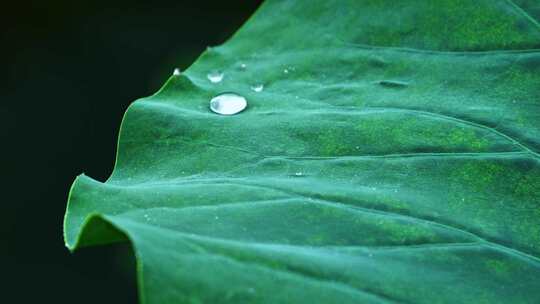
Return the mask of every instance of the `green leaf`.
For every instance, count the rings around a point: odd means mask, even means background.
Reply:
[[[119,138],[117,160],[112,176],[103,184],[81,174],[72,185],[65,221],[65,242],[71,248],[129,240],[137,257],[140,298],[142,303],[540,303],[540,55],[539,5],[537,1],[470,0],[272,1],[267,1],[225,45],[209,49],[184,73],[172,76],[157,94],[132,103],[124,117]],[[209,99],[222,92],[234,92],[248,99],[248,109],[234,116],[217,115],[209,110]],[[206,75],[215,70],[225,73],[222,82],[212,84]],[[264,84],[263,92],[254,92],[250,86]]]

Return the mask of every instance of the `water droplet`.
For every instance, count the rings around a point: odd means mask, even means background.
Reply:
[[[260,92],[263,91],[264,87],[264,85],[262,84],[256,84],[252,86],[251,85],[251,89],[256,92]]]
[[[180,75],[181,73],[181,72],[179,68],[175,68],[173,72],[173,75],[176,76]]]
[[[283,71],[283,73],[288,74],[289,72],[289,71],[286,67]]]
[[[247,102],[244,97],[234,93],[225,93],[218,95],[211,99],[210,104],[210,109],[214,112],[218,114],[225,115],[233,115],[239,113],[247,107]]]
[[[217,216],[215,216],[215,219],[218,220],[220,218]]]
[[[389,80],[382,80],[378,82],[381,85],[386,87],[397,88],[403,88],[408,86],[409,85],[408,83],[403,81]]]
[[[241,63],[240,65],[240,69],[245,70],[247,67],[248,66],[244,63]]]
[[[224,76],[225,75],[221,72],[217,71],[213,71],[207,74],[207,78],[213,83],[217,83],[221,82]]]
[[[301,176],[304,174],[301,172],[297,172],[296,171],[295,176]]]

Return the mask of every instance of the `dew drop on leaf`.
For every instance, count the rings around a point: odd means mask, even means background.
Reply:
[[[251,89],[255,92],[259,92],[263,91],[264,87],[264,85],[262,84],[256,84],[252,86],[251,85]]]
[[[224,75],[222,72],[218,71],[213,71],[207,74],[207,78],[213,83],[217,83],[221,82],[224,76]]]
[[[382,80],[378,82],[381,86],[393,88],[403,88],[408,86],[409,85],[408,83],[403,81],[387,80]]]
[[[225,115],[233,115],[239,113],[247,107],[247,101],[244,97],[239,95],[235,93],[224,93],[216,96],[211,99],[210,104],[210,109],[214,112],[218,114]]]
[[[173,72],[173,75],[176,76],[180,75],[181,73],[181,72],[179,68],[175,68]]]

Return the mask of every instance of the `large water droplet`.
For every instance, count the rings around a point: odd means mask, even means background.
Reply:
[[[264,85],[262,84],[256,84],[252,86],[251,85],[251,89],[256,92],[260,92],[263,91],[264,87]]]
[[[233,115],[239,113],[247,107],[247,102],[244,97],[234,93],[223,93],[212,98],[210,102],[210,109],[214,112],[218,114],[225,115]]]
[[[222,72],[218,71],[213,71],[207,74],[207,78],[213,83],[218,83],[222,81],[224,75]]]
[[[179,68],[175,68],[173,72],[173,75],[176,76],[180,75],[181,73],[181,72]]]

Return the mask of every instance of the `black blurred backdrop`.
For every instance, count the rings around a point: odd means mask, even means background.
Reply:
[[[111,173],[116,151],[116,141],[122,116],[128,105],[135,99],[152,94],[163,84],[175,67],[186,69],[206,47],[223,43],[257,8],[260,1],[146,1],[79,1],[56,0],[52,1],[21,1],[1,4],[0,13],[0,117],[2,183],[1,214],[2,245],[0,249],[1,267],[0,303],[137,303],[137,297],[133,257],[126,245],[119,245],[82,249],[72,254],[63,246],[62,224],[69,188],[75,176],[83,172],[103,182]]]

